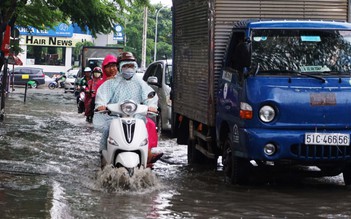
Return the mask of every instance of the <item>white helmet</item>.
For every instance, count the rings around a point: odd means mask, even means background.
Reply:
[[[85,67],[84,72],[91,72],[91,68],[89,67]]]

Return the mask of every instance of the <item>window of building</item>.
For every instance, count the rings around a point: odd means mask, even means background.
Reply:
[[[40,65],[48,65],[65,66],[65,59],[66,47],[62,47],[42,46],[32,46],[28,45],[27,48],[27,64]]]

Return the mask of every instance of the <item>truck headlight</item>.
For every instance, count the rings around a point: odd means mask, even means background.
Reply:
[[[121,104],[121,108],[122,112],[128,115],[129,115],[133,114],[136,110],[137,108],[137,104],[135,102],[131,101],[127,101]]]
[[[262,107],[261,108],[259,111],[259,116],[260,120],[266,123],[270,122],[274,119],[276,114],[274,108],[268,105],[266,105]]]

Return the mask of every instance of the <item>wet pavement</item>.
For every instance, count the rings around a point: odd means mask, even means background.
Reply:
[[[168,218],[300,218],[304,217],[315,218],[351,218],[351,191],[343,186],[342,176],[318,179],[286,179],[279,183],[256,186],[232,186],[225,181],[221,170],[207,167],[191,166],[187,164],[186,145],[177,145],[174,139],[164,136],[160,139],[157,151],[162,151],[165,155],[155,165],[152,171],[137,173],[138,178],[131,182],[132,186],[128,191],[122,185],[123,180],[115,170],[100,170],[99,147],[100,133],[96,132],[91,124],[86,123],[84,116],[77,113],[74,96],[70,93],[64,93],[62,89],[49,90],[42,88],[28,90],[26,102],[24,104],[24,90],[18,87],[14,93],[10,93],[6,102],[5,120],[0,125],[0,218]]]

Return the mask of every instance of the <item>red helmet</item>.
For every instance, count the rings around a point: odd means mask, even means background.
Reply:
[[[102,69],[100,67],[96,67],[93,69],[93,73],[98,72],[98,73],[102,73]]]

